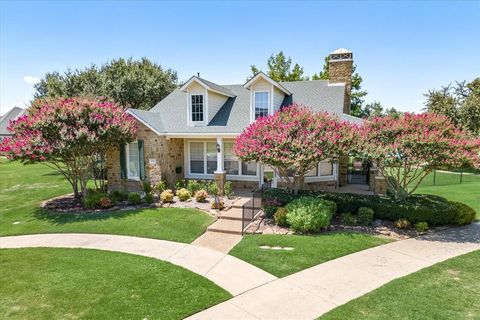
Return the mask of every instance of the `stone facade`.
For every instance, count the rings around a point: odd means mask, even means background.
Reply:
[[[345,83],[345,93],[343,113],[350,114],[351,92],[351,78],[353,67],[353,59],[338,60],[334,60],[330,59],[329,64],[329,83],[333,84],[336,83]]]
[[[173,186],[177,180],[183,179],[184,175],[184,144],[183,139],[170,139],[163,136],[159,136],[151,130],[142,124],[138,122],[137,139],[144,141],[144,154],[146,179],[154,184],[162,180],[166,180],[169,186]],[[135,180],[121,179],[120,170],[120,158],[118,148],[110,150],[107,154],[107,168],[108,186],[109,190],[118,190],[137,191],[141,190],[141,182]]]
[[[341,156],[339,159],[339,165],[338,170],[339,168],[338,177],[338,182],[339,186],[343,186],[347,185],[348,181],[348,167],[349,157],[347,156]]]

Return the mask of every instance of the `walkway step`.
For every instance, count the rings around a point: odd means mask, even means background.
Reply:
[[[219,219],[207,228],[207,231],[211,231],[218,232],[234,234],[242,234],[242,221],[237,220],[223,219]]]
[[[230,208],[237,208],[241,209],[244,204],[248,202],[248,201],[252,199],[250,198],[242,197],[242,198],[238,200],[230,206],[232,207]]]
[[[238,208],[232,208],[232,209],[222,212],[220,216],[219,215],[219,219],[223,219],[236,220],[242,221],[242,210]]]

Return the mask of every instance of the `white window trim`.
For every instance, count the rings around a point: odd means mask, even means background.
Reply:
[[[257,90],[252,92],[252,102],[251,115],[252,113],[251,119],[253,123],[256,119],[255,120],[256,98],[256,93],[267,93],[268,95],[268,100],[267,98],[268,103],[267,110],[268,115],[271,115],[272,113],[272,89],[270,90]]]
[[[187,96],[188,98],[188,118],[189,124],[193,125],[194,126],[200,125],[204,125],[207,123],[208,115],[208,94],[206,90],[203,92],[196,91],[192,92],[189,92]],[[194,95],[201,95],[203,98],[203,121],[193,121],[192,116],[192,96],[196,96]]]
[[[131,176],[130,173],[130,156],[129,152],[130,146],[131,144],[136,143],[137,145],[137,152],[139,152],[138,147],[138,142],[137,140],[125,145],[125,149],[126,163],[127,179],[130,180],[140,181],[140,156],[138,160],[139,162],[139,169],[138,176]]]
[[[214,179],[214,174],[207,173],[207,143],[210,142],[217,144],[215,140],[185,140],[184,145],[184,149],[187,150],[184,163],[185,169],[185,179],[198,179],[200,180],[205,179]],[[203,155],[204,159],[204,174],[194,173],[191,172],[190,161],[190,144],[193,142],[199,142],[203,143],[203,147],[204,153]],[[226,176],[227,180],[246,181],[259,181],[260,175],[260,164],[257,163],[256,175],[242,175],[242,160],[238,160],[239,170],[239,174],[235,175],[227,174]],[[229,141],[223,141],[226,142],[231,142]]]

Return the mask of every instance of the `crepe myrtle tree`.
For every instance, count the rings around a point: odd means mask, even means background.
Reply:
[[[348,152],[355,140],[355,127],[346,122],[342,122],[336,117],[324,112],[318,113],[313,112],[311,108],[305,106],[293,104],[269,116],[260,118],[248,126],[241,135],[237,137],[234,147],[234,153],[241,159],[245,161],[256,161],[271,166],[274,171],[287,188],[297,193],[303,182],[306,174],[317,166],[320,161],[328,160],[333,162],[338,160],[339,156]]]
[[[397,118],[390,116],[374,118],[364,123],[360,131],[361,138],[357,140],[357,151],[376,163],[380,171],[387,179],[388,187],[395,199],[403,199],[414,193],[424,178],[435,169],[441,167],[480,167],[480,139],[475,137],[469,132],[456,127],[447,116],[431,113],[415,114],[407,113]]]
[[[0,151],[6,153],[9,159],[21,161],[25,164],[41,163],[51,167],[63,174],[70,184],[76,198],[81,199],[86,196],[87,182],[91,178],[96,161],[104,156],[108,148],[115,147],[123,143],[131,142],[136,130],[133,118],[125,114],[121,107],[111,102],[77,97],[79,98],[52,98],[35,100],[29,108],[27,114],[10,123],[8,130],[12,133],[12,137],[4,139],[0,145]]]

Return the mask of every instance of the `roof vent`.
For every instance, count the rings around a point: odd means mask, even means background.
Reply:
[[[353,60],[353,55],[352,51],[350,51],[344,48],[340,48],[330,53],[330,60],[338,61],[341,60]]]

